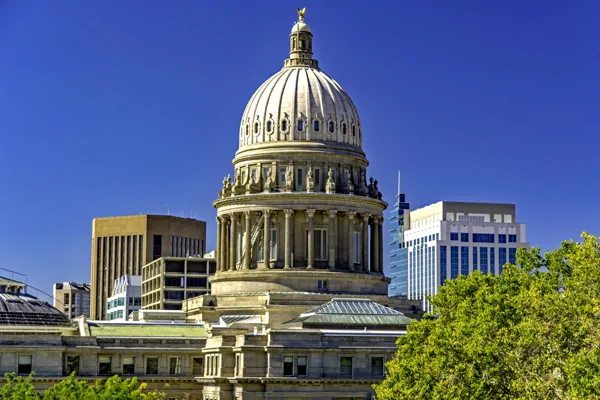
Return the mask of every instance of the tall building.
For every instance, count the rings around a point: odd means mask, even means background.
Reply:
[[[432,205],[412,211],[407,214],[405,237],[405,243],[408,253],[408,298],[420,300],[425,311],[431,311],[431,307],[424,295],[434,295],[447,279],[454,279],[461,275],[468,275],[474,271],[478,270],[485,274],[500,274],[505,263],[515,263],[517,248],[522,247],[528,248],[529,244],[526,240],[526,224],[517,223],[515,204],[481,203],[441,201]]]
[[[86,283],[63,282],[53,283],[53,297],[54,307],[62,311],[70,318],[81,316],[90,317],[90,285]]]
[[[95,218],[93,222],[92,239],[91,284],[91,319],[105,319],[107,311],[107,299],[111,296],[113,281],[125,275],[141,275],[142,266],[154,260],[164,256],[185,256],[202,255],[205,251],[206,223],[194,219],[160,215],[139,215],[131,216]]]
[[[132,312],[141,309],[141,303],[142,289],[141,280],[141,276],[125,275],[115,280],[111,297],[108,298],[107,317],[108,321],[115,320],[126,321]]]
[[[394,297],[406,297],[408,292],[408,250],[404,244],[405,216],[411,206],[405,201],[405,194],[401,193],[400,178],[400,171],[398,174],[398,189],[393,209],[389,212],[389,225],[390,239],[389,243],[390,249],[390,273],[391,281],[389,287],[389,296]]]

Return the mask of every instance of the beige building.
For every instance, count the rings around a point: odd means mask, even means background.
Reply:
[[[136,216],[110,217],[97,218],[93,219],[92,236],[91,288],[91,319],[105,319],[107,310],[107,298],[111,296],[113,281],[125,275],[141,275],[142,266],[163,256],[173,256],[178,257],[200,255],[204,254],[206,243],[206,223],[194,219],[160,215],[140,215]]]
[[[194,257],[162,257],[142,267],[142,308],[146,310],[152,309],[157,310],[181,310],[183,301],[190,298],[210,294],[209,276],[215,275],[216,269],[216,260]]]
[[[70,318],[81,316],[90,317],[90,285],[86,283],[63,282],[61,283],[54,283],[53,288],[53,297],[54,307],[62,311]]]

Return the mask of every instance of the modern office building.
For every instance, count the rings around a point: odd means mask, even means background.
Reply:
[[[215,275],[216,269],[216,260],[194,257],[162,257],[142,267],[142,309],[147,310],[181,310],[183,300],[203,295],[210,294],[209,276]]]
[[[142,266],[154,260],[164,256],[186,256],[201,255],[205,253],[206,223],[194,219],[160,215],[138,215],[130,216],[97,218],[93,219],[92,238],[91,286],[91,318],[96,319],[105,319],[107,311],[107,299],[111,296],[113,281],[125,275],[141,275]]]
[[[408,252],[408,298],[421,300],[424,311],[431,311],[431,307],[424,295],[434,295],[447,279],[454,279],[461,275],[467,275],[477,270],[485,274],[500,274],[505,263],[515,263],[517,248],[530,246],[526,239],[526,225],[517,221],[515,204],[509,204],[460,202],[442,201],[407,213],[405,237],[405,246]]]
[[[398,174],[398,189],[393,209],[389,212],[389,216],[388,220],[390,236],[389,246],[390,246],[389,260],[391,281],[389,287],[389,296],[394,297],[406,297],[408,292],[408,251],[404,244],[405,216],[411,206],[405,201],[405,194],[401,193],[400,180],[400,171]]]
[[[53,283],[53,297],[54,307],[62,311],[70,318],[81,316],[90,317],[90,285],[86,283],[63,282]]]
[[[140,309],[141,305],[142,288],[141,281],[141,276],[131,275],[125,275],[115,280],[111,297],[108,298],[107,316],[107,320],[117,320],[124,321],[128,320],[131,313]]]

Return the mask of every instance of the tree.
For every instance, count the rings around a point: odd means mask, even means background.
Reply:
[[[19,376],[17,377],[15,373],[7,373],[5,375],[6,383],[0,387],[0,399],[7,400],[36,400],[40,398],[31,382],[31,375],[26,378]]]
[[[386,380],[375,386],[378,400],[425,399],[581,399],[600,398],[600,244],[597,238],[584,233],[582,243],[564,242],[561,247],[542,256],[538,248],[518,251],[517,262],[520,266],[506,266],[501,276],[485,275],[478,272],[447,282],[431,300],[435,311],[421,321],[409,324],[406,336],[398,338],[398,354],[388,365]]]

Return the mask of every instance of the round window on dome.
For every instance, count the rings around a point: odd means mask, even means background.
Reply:
[[[283,132],[287,131],[287,120],[285,119],[284,118],[281,122],[281,129]]]
[[[344,121],[342,124],[342,134],[345,135],[346,135],[346,124]]]
[[[330,133],[334,133],[335,129],[335,125],[333,121],[329,121],[328,128]]]
[[[320,128],[319,120],[314,120],[313,125],[313,129],[316,133],[317,132],[321,129]]]
[[[301,119],[299,119],[297,125],[297,127],[298,131],[302,131],[303,129],[303,120]]]

